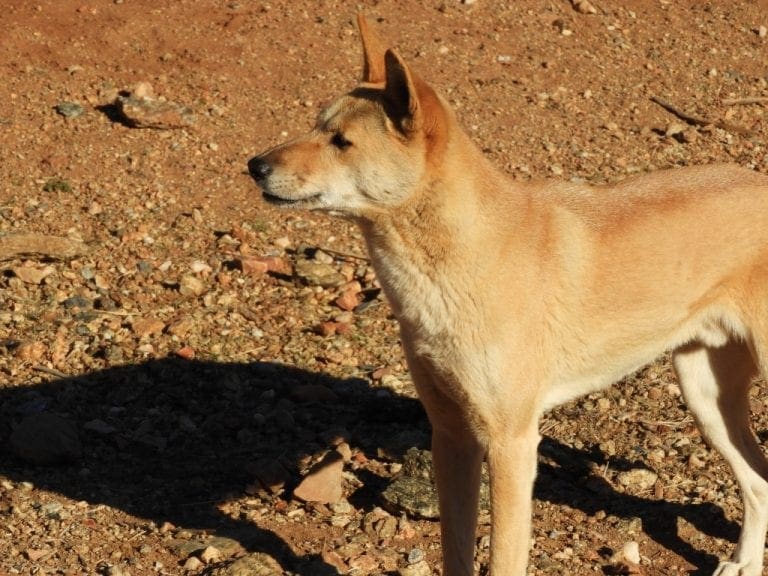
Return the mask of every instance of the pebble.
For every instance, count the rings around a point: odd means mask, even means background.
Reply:
[[[261,276],[267,273],[269,269],[268,264],[259,258],[249,257],[244,257],[239,260],[239,267],[244,274],[251,276]]]
[[[136,319],[131,325],[132,330],[138,337],[142,338],[162,333],[165,328],[165,324],[163,321],[155,318]]]
[[[198,273],[208,273],[212,272],[212,267],[208,264],[200,260],[196,260],[191,263],[190,268],[193,272]]]
[[[644,468],[636,468],[628,471],[620,472],[617,477],[618,482],[623,486],[638,491],[642,491],[650,489],[656,483],[658,476],[654,471]]]
[[[25,283],[30,284],[37,285],[41,284],[44,279],[55,273],[55,269],[52,265],[44,266],[24,265],[26,266],[16,266],[11,268],[14,274]]]
[[[45,343],[35,341],[37,342],[27,342],[19,345],[16,351],[16,357],[25,362],[36,362],[43,358],[47,350]]]
[[[175,351],[175,355],[186,360],[193,360],[196,355],[194,348],[187,346],[183,346]]]
[[[359,283],[357,287],[351,287],[344,290],[339,297],[336,298],[334,302],[339,308],[345,311],[353,311],[359,304],[358,294],[360,294]]]
[[[189,571],[196,571],[200,569],[204,565],[202,561],[194,556],[190,556],[185,562],[182,569]]]
[[[200,296],[206,291],[206,287],[203,281],[193,275],[184,275],[181,279],[179,285],[179,291],[182,295],[190,297],[193,296]]]
[[[79,310],[87,309],[92,307],[92,301],[87,298],[80,296],[73,296],[66,299],[62,301],[62,305],[68,310],[72,310],[81,309]]]
[[[57,104],[55,109],[58,114],[67,118],[75,118],[80,116],[84,114],[85,110],[83,106],[78,103],[74,102],[62,102]]]
[[[399,570],[398,573],[401,576],[432,576],[432,571],[428,564],[424,559],[420,561],[409,565]]]
[[[596,14],[597,10],[593,4],[587,0],[572,0],[572,3],[576,11],[583,14]]]
[[[757,28],[757,33],[760,38],[765,38],[768,34],[768,27],[762,25]]]
[[[171,334],[182,338],[193,330],[195,326],[193,320],[186,318],[175,321],[168,325],[167,331]]]
[[[210,572],[210,576],[283,576],[284,572],[279,563],[272,557],[265,553],[254,553],[238,559],[231,563],[221,567],[217,567]]]
[[[105,576],[130,576],[130,573],[118,564],[108,566],[104,571]]]
[[[680,134],[686,129],[686,125],[678,122],[672,122],[667,125],[665,132],[665,136],[670,137]]]
[[[331,503],[341,500],[343,495],[342,476],[344,463],[343,458],[339,453],[334,451],[329,453],[324,459],[313,467],[296,488],[293,493],[294,497],[306,502]]]
[[[200,554],[200,559],[203,563],[207,564],[211,564],[220,559],[221,555],[221,551],[217,548],[213,546],[208,546],[202,550]]]
[[[336,287],[340,286],[346,282],[346,278],[332,265],[321,262],[306,259],[296,261],[295,272],[296,276],[306,284],[312,286],[320,286],[325,288]]]
[[[239,262],[241,270],[245,273],[258,276],[269,272],[286,275],[292,275],[291,265],[282,258],[274,256],[265,256],[261,257],[242,257]]]
[[[424,560],[424,554],[422,550],[418,548],[415,548],[410,551],[408,555],[407,560],[409,564],[414,564],[420,562]]]
[[[120,93],[114,102],[115,108],[127,126],[137,128],[170,129],[188,127],[194,123],[194,117],[191,110],[181,105],[171,101],[154,98],[152,87],[148,82],[141,82],[134,87],[132,91]]]

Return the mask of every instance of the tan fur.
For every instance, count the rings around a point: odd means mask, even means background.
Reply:
[[[440,500],[445,576],[465,576],[472,573],[480,465],[485,456],[490,467],[492,507],[491,575],[525,575],[529,545],[532,489],[535,474],[539,419],[543,411],[578,396],[597,391],[671,349],[684,394],[704,434],[731,464],[744,496],[744,525],[733,558],[720,564],[715,576],[759,576],[762,572],[764,540],[768,521],[768,465],[748,425],[750,377],[768,368],[768,177],[745,169],[723,165],[656,172],[604,187],[558,182],[524,184],[511,181],[491,166],[460,128],[447,104],[391,50],[384,52],[361,17],[365,59],[363,84],[328,107],[311,133],[252,159],[248,166],[269,200],[298,207],[342,211],[360,224],[379,279],[399,321],[408,364],[433,426],[433,453]]]

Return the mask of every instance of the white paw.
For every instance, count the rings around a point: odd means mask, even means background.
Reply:
[[[749,563],[736,562],[730,561],[724,561],[719,564],[712,576],[761,576],[762,572],[761,566],[755,566]]]

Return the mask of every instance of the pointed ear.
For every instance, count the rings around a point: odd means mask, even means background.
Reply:
[[[370,29],[367,21],[361,12],[357,14],[357,22],[361,37],[364,60],[362,81],[368,83],[379,83],[385,80],[384,54],[385,50],[380,40]]]
[[[385,52],[384,60],[385,64],[385,108],[389,117],[402,132],[406,133],[414,131],[421,125],[421,110],[416,85],[416,80],[403,60],[394,50],[390,49]]]

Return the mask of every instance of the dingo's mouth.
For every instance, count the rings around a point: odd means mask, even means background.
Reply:
[[[278,206],[299,206],[312,203],[319,198],[321,194],[316,194],[303,198],[298,198],[294,199],[281,197],[265,191],[263,194],[263,198],[269,203]]]

